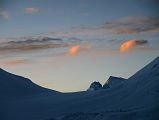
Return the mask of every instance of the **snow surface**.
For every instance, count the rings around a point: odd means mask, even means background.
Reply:
[[[159,120],[159,57],[153,61],[124,82],[124,83],[110,89],[99,90],[91,92],[87,91],[71,93],[61,93],[56,91],[43,88],[33,83],[29,80],[25,78],[11,74],[1,69],[0,72],[0,120]]]

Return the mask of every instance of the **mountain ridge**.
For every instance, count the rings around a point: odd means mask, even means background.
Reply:
[[[44,88],[34,83],[29,79],[18,75],[15,75],[6,71],[1,68],[0,69],[0,85],[1,85],[0,89],[0,93],[3,97],[5,96],[10,97],[19,96],[32,95],[51,91],[50,89]]]

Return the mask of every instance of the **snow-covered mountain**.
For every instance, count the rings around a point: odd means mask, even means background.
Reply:
[[[47,89],[37,85],[37,84],[34,83],[30,80],[26,78],[12,74],[8,72],[7,72],[0,68],[0,93],[1,97],[15,97],[35,95],[48,92],[52,91],[48,89]]]
[[[86,90],[88,91],[94,91],[99,90],[112,88],[117,87],[121,85],[125,82],[126,79],[119,77],[110,76],[109,78],[103,86],[102,85],[100,82],[96,82],[96,81],[91,83],[90,87]]]
[[[70,93],[59,93],[55,91],[49,91],[49,95],[47,89],[38,86],[33,83],[27,79],[22,77],[16,76],[0,69],[0,74],[0,120],[129,120],[159,120],[159,61],[159,57],[153,61],[145,67],[119,85],[110,89],[106,89],[89,92],[89,91]],[[9,97],[3,97],[7,95]]]
[[[104,89],[115,87],[122,84],[126,79],[119,77],[110,76],[109,78],[103,86]]]

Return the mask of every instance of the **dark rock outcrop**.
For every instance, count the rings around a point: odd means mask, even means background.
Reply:
[[[100,82],[98,82],[94,81],[96,82],[91,83],[90,87],[86,90],[88,91],[94,91],[102,89],[102,86]]]

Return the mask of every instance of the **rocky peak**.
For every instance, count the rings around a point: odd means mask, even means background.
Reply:
[[[87,91],[94,91],[102,89],[102,86],[100,82],[94,81],[96,82],[91,83],[91,84]]]

